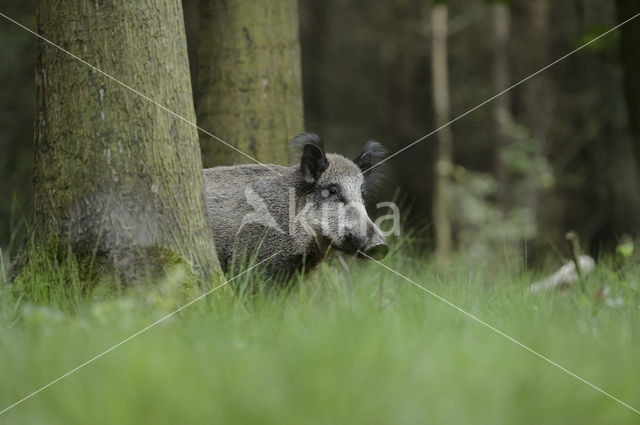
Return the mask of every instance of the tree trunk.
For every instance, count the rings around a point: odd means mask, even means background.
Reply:
[[[393,16],[394,21],[398,23],[396,30],[392,35],[396,52],[391,70],[394,77],[390,101],[390,116],[394,125],[396,133],[405,144],[407,140],[416,138],[413,119],[413,94],[415,90],[416,46],[417,38],[414,33],[415,17],[419,9],[419,4],[412,1],[394,0],[392,4]]]
[[[553,81],[549,72],[542,72],[527,82],[524,86],[524,115],[527,126],[535,143],[537,158],[550,158],[554,156],[547,141],[553,123],[554,105],[554,94]],[[564,206],[564,200],[555,184],[551,187],[542,187],[539,178],[537,185],[528,192],[526,204],[535,211],[537,231],[537,240],[532,251],[533,256],[546,257],[550,245],[561,246],[563,241],[563,230],[565,226],[562,222]],[[550,39],[552,31],[550,20],[550,0],[533,0],[528,3],[526,8],[527,18],[527,34],[526,43],[528,47],[527,55],[530,73],[536,71],[546,66],[551,62],[550,47]]]
[[[450,258],[452,241],[450,217],[451,213],[451,182],[452,160],[452,134],[450,126],[446,126],[437,133],[438,146],[435,173],[435,185],[433,205],[433,211],[436,239],[436,258],[441,264],[448,262]],[[449,121],[450,108],[447,58],[448,12],[446,4],[439,2],[433,5],[431,14],[432,36],[432,54],[431,58],[432,74],[433,99],[436,127],[441,127]]]
[[[524,87],[525,95],[526,118],[533,137],[542,153],[546,144],[547,135],[552,124],[553,112],[553,89],[549,73],[542,72],[527,82]],[[550,18],[549,14],[550,10],[549,0],[532,0],[527,4],[528,26],[527,50],[526,55],[529,59],[531,73],[546,66],[551,62],[550,55]]]
[[[508,210],[510,204],[509,187],[509,171],[502,157],[505,150],[511,143],[512,126],[511,97],[510,93],[506,92],[494,100],[492,104],[496,143],[496,156],[495,160],[496,174],[499,190],[499,202],[504,213]],[[510,7],[506,1],[493,1],[491,7],[493,34],[492,42],[493,52],[493,89],[496,94],[502,92],[510,86],[510,74],[508,49],[510,36],[511,16]]]
[[[620,29],[620,50],[624,70],[625,92],[630,125],[634,140],[634,155],[637,166],[640,167],[640,56],[638,53],[638,43],[640,40],[640,18],[637,18],[632,21],[624,25]],[[619,21],[621,22],[630,18],[634,15],[640,12],[640,3],[636,0],[616,0]]]
[[[288,142],[290,137],[303,131],[303,113],[297,0],[275,0],[268,2],[201,0],[198,48],[197,116],[199,125],[249,155],[262,162],[288,164],[289,160]],[[247,158],[201,133],[200,141],[204,166],[209,167],[217,165],[247,162]]]
[[[54,47],[41,41],[38,46],[36,73],[37,99],[34,193],[31,232],[38,247],[53,239],[71,246],[79,259],[88,258],[95,251],[104,272],[113,272],[130,283],[149,271],[162,271],[166,265],[186,261],[199,273],[207,275],[219,268],[205,216],[202,198],[203,183],[197,133],[195,128]],[[62,3],[40,0],[37,9],[38,32],[42,35],[192,122],[195,116],[191,92],[182,9],[179,0],[147,0],[143,6],[136,2],[72,0]]]

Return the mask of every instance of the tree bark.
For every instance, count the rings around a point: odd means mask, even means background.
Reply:
[[[495,160],[496,174],[499,190],[499,202],[504,213],[510,207],[509,185],[509,171],[503,159],[503,153],[511,143],[512,126],[511,97],[510,92],[506,92],[493,101],[492,108],[496,141],[496,155]],[[493,89],[496,94],[505,91],[510,85],[510,78],[509,56],[508,52],[511,22],[511,14],[510,7],[506,1],[492,1],[491,7],[493,34],[492,42],[493,58]]]
[[[433,205],[433,211],[436,239],[436,258],[441,263],[446,263],[450,260],[452,240],[450,219],[451,211],[451,183],[452,161],[452,134],[450,125],[441,129],[437,134],[438,145],[435,172],[435,185]],[[450,103],[447,56],[448,12],[446,3],[439,2],[433,5],[431,13],[432,37],[432,51],[431,62],[432,72],[433,102],[436,126],[441,127],[449,121]]]
[[[640,40],[640,18],[637,18],[632,21],[624,25],[620,29],[620,49],[624,72],[625,92],[630,125],[634,140],[634,155],[637,167],[640,167],[640,56],[638,53],[638,43]],[[617,0],[616,2],[619,22],[621,22],[630,18],[640,12],[640,3],[636,0]]]
[[[207,275],[219,268],[203,207],[201,163],[196,129],[51,45],[39,41],[36,71],[37,105],[35,132],[35,170],[31,230],[37,248],[53,239],[71,246],[78,258],[88,257],[95,251],[104,271],[113,272],[130,283],[149,271],[161,271],[169,264],[186,261],[199,273]],[[195,116],[191,92],[182,9],[179,0],[149,0],[142,4],[135,2],[70,0],[64,3],[40,0],[37,9],[38,32],[42,35],[192,122]]]
[[[198,48],[197,114],[199,125],[249,155],[262,162],[288,164],[289,160],[288,142],[292,136],[303,131],[303,113],[297,0],[275,0],[268,2],[249,2],[238,0],[201,0]],[[217,165],[247,162],[247,158],[201,133],[200,141],[204,166],[209,167]]]

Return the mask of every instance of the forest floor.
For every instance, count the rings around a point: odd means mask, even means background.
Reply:
[[[287,293],[244,295],[221,289],[125,343],[0,415],[0,424],[175,424],[179,423],[342,424],[414,424],[418,423],[485,424],[619,424],[640,422],[638,414],[379,265],[350,259],[352,286],[337,262],[323,266],[302,284]],[[566,291],[531,295],[525,289],[540,275],[454,263],[456,267],[438,271],[429,262],[396,252],[383,263],[635,408],[640,410],[640,268],[636,266],[620,270],[601,264],[586,279],[584,292],[577,286]],[[0,292],[0,411],[181,306],[180,270],[152,288],[139,288],[118,294],[56,294],[44,304],[33,301],[33,296],[4,284]],[[49,275],[37,283],[46,286],[57,278]]]

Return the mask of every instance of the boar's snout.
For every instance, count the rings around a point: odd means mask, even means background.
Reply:
[[[364,247],[362,251],[366,256],[370,257],[376,260],[381,260],[388,254],[389,248],[382,236],[375,234],[367,246]]]

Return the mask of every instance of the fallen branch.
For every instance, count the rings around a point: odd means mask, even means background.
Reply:
[[[574,260],[562,266],[554,273],[548,277],[542,280],[532,284],[529,288],[531,292],[537,292],[545,290],[548,290],[560,287],[570,285],[579,280],[595,269],[595,260],[591,257],[587,255],[581,255]]]
[[[566,233],[565,237],[568,243],[570,252],[572,256],[573,261],[576,266],[577,273],[579,277],[583,277],[578,259],[580,255],[580,251],[579,240],[578,235],[574,231],[570,231]]]

